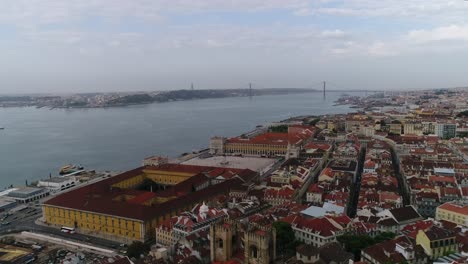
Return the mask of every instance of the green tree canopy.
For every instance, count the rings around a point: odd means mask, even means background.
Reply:
[[[468,110],[466,110],[457,114],[457,117],[461,117],[468,116]]]
[[[388,240],[395,238],[395,233],[385,232],[378,235],[373,238],[367,235],[348,235],[348,234],[338,237],[338,241],[344,245],[346,250],[347,251],[354,254],[355,260],[359,260],[361,255],[361,250],[378,243]]]
[[[286,257],[293,256],[295,253],[296,247],[299,243],[296,241],[294,232],[290,224],[286,222],[278,221],[279,222],[274,222],[272,226],[276,229],[276,245],[277,255]]]
[[[139,241],[135,241],[127,247],[127,256],[131,258],[141,258],[139,257],[143,254],[146,254],[150,249],[149,245]]]
[[[288,131],[288,125],[281,125],[277,126],[273,126],[269,128],[270,132],[285,133],[289,132]]]
[[[320,118],[316,118],[312,120],[309,124],[309,125],[314,126],[321,120]]]

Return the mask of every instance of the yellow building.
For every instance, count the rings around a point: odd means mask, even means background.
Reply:
[[[46,223],[52,226],[76,228],[78,232],[118,241],[130,242],[135,240],[144,241],[154,237],[155,228],[159,223],[193,207],[197,203],[210,199],[213,195],[224,194],[228,193],[230,188],[239,186],[243,182],[237,176],[215,185],[210,185],[211,177],[216,177],[223,173],[243,176],[252,174],[252,179],[257,173],[247,170],[173,164],[164,164],[157,167],[153,166],[141,167],[101,181],[61,194],[50,199],[43,204],[42,209]],[[160,185],[173,185],[173,187],[160,192],[154,192],[138,189],[148,181]]]
[[[391,134],[400,135],[402,131],[402,125],[400,121],[396,120],[395,120],[390,124],[389,125],[389,131]]]
[[[315,128],[310,126],[293,125],[288,127],[288,133],[268,132],[251,137],[236,137],[227,139],[222,142],[222,147],[219,140],[215,138],[213,144],[210,144],[212,148],[212,153],[220,153],[219,149],[222,149],[222,153],[237,155],[236,154],[259,156],[269,156],[286,155],[290,150],[295,149],[305,144],[314,135]]]
[[[264,155],[272,156],[275,155],[285,155],[288,150],[288,133],[266,133],[253,138],[235,138],[227,139],[225,143],[224,148],[225,153],[232,154],[255,155],[259,156]]]
[[[441,228],[436,226],[432,226],[431,228],[425,231],[423,230],[419,230],[416,237],[416,244],[422,246],[425,252],[430,258],[435,259],[449,254],[458,252],[458,245],[456,239],[455,233],[450,230]]]
[[[421,122],[420,121],[412,120],[407,120],[409,121],[405,121],[405,122],[403,125],[404,134],[407,135],[423,135],[423,126]]]
[[[457,224],[466,227],[468,227],[468,205],[466,202],[460,201],[452,201],[454,202],[450,202],[440,205],[436,210],[436,219],[439,220],[443,220]]]

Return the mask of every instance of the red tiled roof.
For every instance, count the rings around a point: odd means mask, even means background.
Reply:
[[[468,216],[468,204],[467,206],[463,206],[459,205],[449,202],[447,203],[445,203],[439,206],[440,209],[442,209],[454,212],[461,214],[466,215]]]
[[[433,175],[435,176],[429,176],[428,178],[429,182],[438,182],[447,183],[451,183],[455,184],[456,182],[456,181],[455,177],[445,176],[437,176]]]
[[[275,198],[286,199],[290,199],[293,197],[295,190],[289,187],[289,186],[285,186],[278,190],[272,189],[270,189],[266,190],[264,196],[265,194],[265,198]]]
[[[364,166],[366,168],[371,168],[371,169],[375,168],[376,163],[374,161],[370,160],[366,160]]]
[[[117,182],[142,174],[142,168],[138,168],[119,175],[76,189],[70,191],[54,197],[44,203],[47,205],[105,214],[145,221],[164,214],[186,205],[187,201],[200,202],[211,198],[216,195],[224,193],[228,193],[231,188],[237,188],[243,182],[236,178],[217,184],[195,192],[192,189],[194,183],[203,180],[204,175],[197,175],[186,180],[165,191],[155,194],[158,196],[175,198],[163,203],[150,206],[137,203],[129,206],[127,201],[118,199],[118,197],[124,197],[129,194],[140,193],[133,190],[124,190],[117,188],[112,188],[111,185]],[[145,194],[140,198],[136,196],[136,202],[148,198],[150,194]]]
[[[454,187],[441,187],[440,190],[440,195],[441,197],[450,196],[454,196],[461,197],[461,194],[459,189]]]
[[[385,241],[374,245],[367,248],[363,249],[363,251],[374,259],[379,263],[401,263],[406,261],[405,257],[400,253],[395,250],[396,243],[400,242],[406,243],[412,245],[412,244],[407,238],[403,237],[399,237],[392,240]]]
[[[330,220],[324,217],[320,218],[307,218],[300,216],[293,218],[287,218],[290,222],[292,219],[291,225],[296,228],[301,229],[306,229],[318,234],[324,237],[334,236],[336,232],[341,231],[342,229],[333,224]]]
[[[381,192],[380,195],[380,202],[384,202],[388,200],[396,201],[402,198],[401,197],[401,196],[396,193],[392,192]]]
[[[283,145],[288,145],[288,133],[267,132],[259,135],[252,138],[246,138],[236,137],[227,139],[228,144],[229,143],[234,143],[255,144],[262,144]]]
[[[437,193],[431,192],[427,192],[421,191],[416,194],[416,200],[418,200],[418,201],[422,199],[423,198],[434,199],[438,201],[439,199],[439,197]]]
[[[156,193],[150,192],[145,192],[137,196],[132,199],[129,200],[128,203],[135,204],[142,204],[158,195],[154,194]]]
[[[321,186],[317,183],[313,184],[312,183],[309,187],[307,192],[312,193],[323,193],[324,191],[322,186]]]
[[[434,225],[434,222],[431,220],[421,220],[407,225],[402,229],[402,233],[411,238],[416,239],[417,234],[419,230],[424,230],[424,231],[430,228],[430,227]]]
[[[298,144],[304,140],[311,137],[315,131],[315,127],[294,125],[289,127],[287,133],[268,132],[249,138],[236,137],[227,139],[227,143],[257,144],[276,145],[280,145],[285,146],[289,144]]]
[[[346,215],[340,215],[338,216],[327,216],[327,218],[331,219],[342,226],[343,227],[347,226],[352,220]]]
[[[306,149],[319,149],[325,151],[327,151],[331,149],[331,145],[326,143],[318,143],[312,142],[307,144],[303,147]]]

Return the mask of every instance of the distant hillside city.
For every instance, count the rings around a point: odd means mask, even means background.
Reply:
[[[273,89],[220,89],[192,90],[177,90],[154,92],[135,92],[95,93],[86,93],[69,95],[65,96],[53,95],[15,96],[0,96],[0,107],[21,107],[26,106],[56,108],[89,108],[112,107],[153,103],[157,102],[161,103],[164,102],[212,98],[241,97],[282,94],[297,93],[317,92],[316,90],[310,89],[279,88]]]

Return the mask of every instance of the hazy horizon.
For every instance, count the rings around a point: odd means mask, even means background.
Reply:
[[[189,89],[191,83],[195,83],[195,89],[224,89],[247,88],[250,81],[258,89],[275,87],[316,88],[317,82],[327,80],[332,84],[330,89],[404,90],[409,89],[431,89],[468,86],[468,76],[466,72],[468,57],[468,1],[416,0],[412,1],[390,0],[379,1],[365,0],[241,0],[233,1],[199,0],[184,1],[180,0],[112,0],[5,0],[0,2],[0,94],[54,94],[149,91]]]

